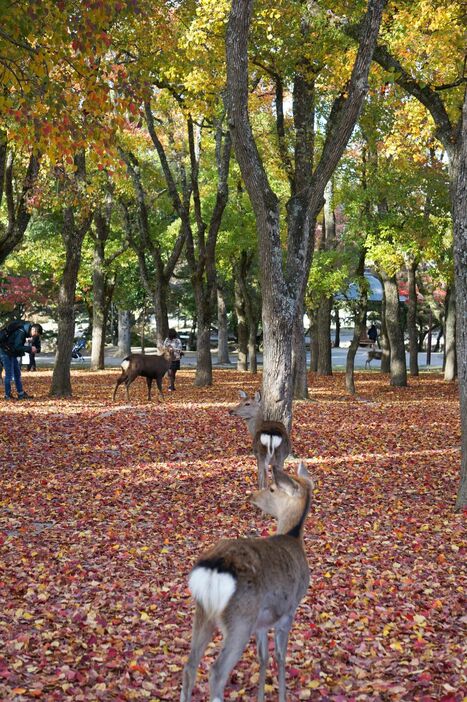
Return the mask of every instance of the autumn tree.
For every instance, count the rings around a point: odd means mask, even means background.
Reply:
[[[226,43],[228,97],[231,127],[236,155],[256,217],[259,247],[263,303],[264,367],[263,391],[265,415],[272,418],[282,418],[290,427],[292,395],[292,330],[300,328],[303,337],[303,301],[313,249],[313,240],[316,218],[322,206],[325,186],[335,169],[349,139],[361,109],[367,86],[367,77],[385,1],[371,0],[364,21],[364,29],[350,79],[333,103],[329,115],[324,143],[319,161],[313,171],[310,150],[310,128],[309,124],[312,86],[307,78],[312,75],[305,62],[299,63],[291,81],[297,141],[292,162],[296,185],[287,206],[287,235],[285,259],[283,264],[279,202],[267,176],[250,123],[248,108],[249,82],[248,55],[248,39],[254,3],[234,0],[229,19]],[[302,46],[307,46],[309,23],[303,16]]]

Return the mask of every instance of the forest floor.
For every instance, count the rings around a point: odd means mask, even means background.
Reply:
[[[145,401],[146,384],[139,378],[132,387],[133,403],[125,404],[123,389],[115,404],[110,399],[118,372],[73,370],[73,399],[49,400],[51,369],[25,376],[25,389],[36,397],[32,402],[0,403],[0,699],[5,702],[48,701],[177,702],[180,692],[181,672],[189,650],[193,608],[186,585],[190,567],[200,551],[220,538],[272,532],[273,522],[247,503],[246,496],[256,486],[255,463],[244,423],[228,415],[241,387],[250,392],[260,385],[260,377],[216,369],[212,388],[193,387],[194,370],[184,369],[177,375],[178,389],[162,403]],[[386,379],[372,372],[355,374],[359,398],[346,397],[342,373],[328,378],[310,377],[311,401],[295,403],[292,439],[294,455],[305,460],[316,481],[313,505],[304,532],[312,577],[308,593],[299,608],[291,634],[287,660],[288,701],[377,702],[466,702],[467,684],[463,662],[467,616],[465,592],[467,578],[463,516],[453,511],[459,475],[460,445],[458,388],[432,373],[420,376],[403,389],[390,388]],[[258,674],[254,643],[250,644],[228,683],[225,700],[254,701]],[[193,702],[207,700],[207,672],[220,643],[217,638],[202,660]],[[277,700],[276,666],[271,659],[266,700]]]

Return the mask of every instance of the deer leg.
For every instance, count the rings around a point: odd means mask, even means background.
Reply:
[[[258,483],[259,489],[263,489],[267,487],[267,466],[266,459],[259,451],[256,454],[257,461]]]
[[[116,395],[117,390],[120,385],[120,384],[124,382],[126,378],[125,375],[122,374],[117,380],[116,385],[114,389],[113,396],[113,401],[115,401]]]
[[[162,377],[158,375],[157,377],[156,375],[156,382],[158,389],[160,397],[164,400],[163,390],[162,381]]]
[[[191,649],[188,661],[183,670],[182,686],[180,702],[189,702],[191,698],[193,688],[199,663],[209,642],[211,641],[215,626],[212,620],[208,620],[202,608],[197,604],[193,625]]]
[[[267,630],[256,631],[257,653],[260,666],[258,686],[257,702],[264,702],[264,690],[266,677],[268,658],[268,635]]]
[[[289,633],[293,620],[293,616],[289,616],[280,620],[280,621],[275,628],[275,653],[278,669],[279,702],[286,702],[285,666],[286,655]]]
[[[149,377],[146,378],[146,379],[148,391],[148,401],[152,400],[151,399],[151,390],[153,378]]]
[[[224,689],[229,676],[232,670],[242,655],[251,635],[251,623],[237,620],[227,630],[223,648],[217,659],[210,669],[209,679],[210,683],[210,702],[221,702],[224,698]]]

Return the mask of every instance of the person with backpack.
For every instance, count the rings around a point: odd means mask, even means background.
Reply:
[[[11,394],[11,389],[12,381],[14,380],[19,400],[33,399],[30,395],[24,391],[21,378],[21,368],[17,356],[21,357],[24,353],[35,354],[38,350],[37,346],[25,344],[26,340],[36,335],[40,336],[43,332],[41,325],[32,323],[27,321],[15,321],[0,330],[0,360],[3,365],[5,373],[4,384],[5,400],[15,400]]]

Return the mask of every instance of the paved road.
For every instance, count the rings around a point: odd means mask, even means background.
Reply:
[[[339,348],[337,349],[332,349],[332,364],[334,369],[345,369],[346,359],[348,348]],[[106,350],[105,359],[105,366],[109,368],[119,368],[122,358],[116,354],[116,348],[110,347]],[[49,368],[53,367],[54,361],[54,354],[43,354],[36,357],[36,363],[38,367]],[[367,356],[367,351],[364,349],[359,349],[356,354],[355,365],[355,369],[364,369]],[[182,360],[182,367],[195,367],[196,363],[196,352],[187,351]],[[431,358],[431,369],[442,369],[443,353],[432,353]],[[77,360],[72,360],[72,368],[87,368],[90,364],[89,354],[86,351],[83,361]],[[426,352],[419,354],[419,366],[421,370],[426,370]],[[230,357],[232,364],[231,368],[235,368],[237,359],[237,353],[231,353]],[[371,369],[380,369],[380,361],[371,361]],[[213,349],[212,356],[214,367],[216,367],[217,357],[217,353]],[[258,364],[262,366],[262,355],[258,354]],[[141,348],[133,347],[132,352],[140,352]],[[407,353],[407,367],[409,364],[409,357]],[[155,349],[147,349],[148,354]],[[309,353],[307,357],[309,363]]]

